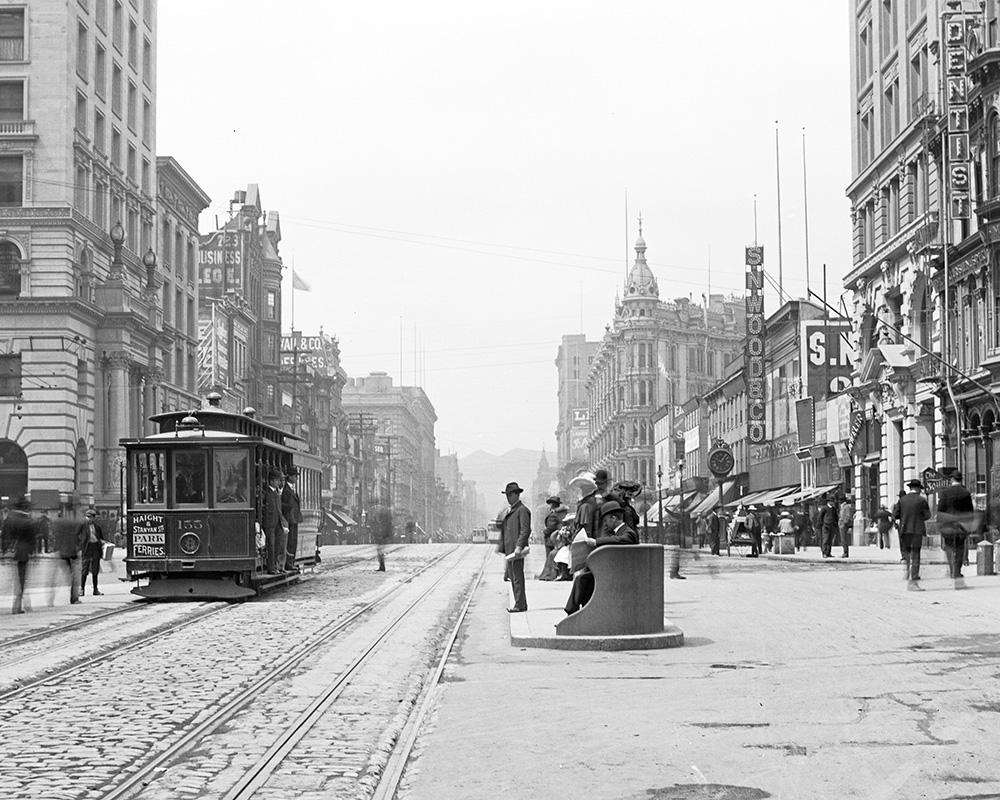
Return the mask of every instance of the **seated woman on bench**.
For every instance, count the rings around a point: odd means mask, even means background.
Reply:
[[[599,530],[603,533],[596,538],[587,537],[587,542],[596,548],[605,545],[620,545],[639,544],[638,533],[624,522],[624,510],[618,502],[609,499],[599,507]],[[565,610],[567,614],[571,614],[583,607],[590,599],[594,590],[594,576],[588,569],[577,573]]]

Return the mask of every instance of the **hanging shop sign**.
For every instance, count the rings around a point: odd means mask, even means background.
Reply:
[[[947,173],[951,219],[967,219],[971,216],[969,155],[970,151],[966,33],[966,22],[963,13],[954,12],[944,14],[945,44],[945,91],[947,107],[948,142],[948,169]]]
[[[801,363],[805,366],[803,379],[807,396],[819,400],[843,391],[852,385],[851,376],[855,359],[854,350],[850,343],[851,321],[846,319],[813,319],[802,321],[802,344]]]
[[[763,246],[754,245],[745,248],[746,278],[746,324],[745,377],[747,401],[747,437],[750,444],[760,444],[766,441],[764,370],[764,319],[763,286]]]

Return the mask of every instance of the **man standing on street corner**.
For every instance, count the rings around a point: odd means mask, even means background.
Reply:
[[[711,547],[710,554],[720,556],[720,541],[722,524],[717,509],[713,508],[709,514],[707,523],[710,547]]]
[[[840,504],[838,520],[839,543],[842,549],[841,558],[849,558],[849,546],[853,532],[853,526],[855,511],[852,497],[848,494]]]
[[[95,508],[89,508],[86,513],[86,520],[78,529],[79,548],[82,555],[82,562],[80,594],[84,593],[88,574],[92,576],[93,595],[102,595],[98,588],[98,575],[100,571],[100,564],[106,539],[105,535],[97,520],[97,514]]]
[[[878,545],[879,549],[889,549],[889,533],[894,521],[893,517],[884,504],[882,504],[874,516],[877,532]]]
[[[298,526],[303,518],[299,494],[295,484],[299,473],[299,469],[293,466],[287,472],[281,494],[281,504],[282,514],[289,525],[285,555],[278,554],[279,567],[283,565],[285,570],[293,572],[296,568],[297,545],[298,539]]]
[[[267,483],[263,491],[263,500],[259,524],[264,535],[265,565],[266,572],[273,575],[282,573],[284,564],[283,560],[287,545],[286,536],[287,524],[281,510],[281,492],[282,472],[276,468],[271,468],[267,474]]]
[[[966,548],[966,538],[970,529],[974,524],[974,507],[971,493],[962,484],[962,475],[955,471],[950,477],[950,484],[938,491],[937,512],[938,528],[942,538],[942,546],[947,556],[949,575],[953,580],[956,589],[965,588],[961,568],[965,558]]]
[[[926,499],[921,495],[922,485],[919,480],[911,480],[906,483],[909,492],[898,501],[899,510],[898,525],[901,550],[905,566],[905,578],[908,583],[907,588],[912,591],[924,591],[919,585],[920,553],[923,537],[926,531],[925,523],[930,516],[930,510]]]
[[[828,558],[832,557],[832,546],[834,538],[837,534],[838,526],[838,514],[835,499],[832,495],[828,497],[826,502],[819,514],[818,520],[821,533],[821,549],[823,558]]]
[[[531,531],[529,510],[521,501],[520,496],[523,491],[516,482],[509,482],[502,493],[506,497],[509,507],[502,521],[498,551],[503,554],[507,560],[514,605],[507,610],[511,613],[523,612],[527,610],[524,571],[524,555],[528,547]]]

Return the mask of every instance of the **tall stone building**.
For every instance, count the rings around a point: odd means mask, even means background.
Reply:
[[[156,0],[94,0],[86,3],[55,0],[0,4],[0,417],[6,421],[0,435],[0,495],[10,497],[30,490],[35,505],[49,509],[96,503],[103,515],[117,515],[122,464],[118,438],[141,433],[145,417],[161,409],[157,391],[167,346],[160,303],[162,275],[154,254],[156,207]]]
[[[980,507],[989,510],[994,525],[1000,503],[1000,474],[996,473],[999,405],[989,387],[1000,380],[1000,273],[997,268],[1000,239],[1000,13],[995,3],[925,1],[872,3],[851,0],[852,181],[847,189],[853,219],[853,260],[843,284],[851,296],[850,310],[858,358],[852,407],[854,440],[876,443],[854,476],[856,493],[890,505],[907,480],[921,477],[925,471],[961,470]]]
[[[595,355],[601,343],[587,340],[584,334],[563,335],[555,361],[558,378],[558,422],[555,432],[557,443],[557,465],[560,486],[566,486],[572,477],[588,466],[589,406],[587,391],[587,378]]]
[[[361,441],[356,456],[361,462],[356,477],[352,507],[360,521],[370,501],[372,487],[367,485],[374,470],[370,468],[377,455],[374,448],[378,445],[387,446],[392,454],[393,465],[390,478],[390,490],[395,520],[400,523],[415,522],[424,532],[431,533],[436,529],[439,510],[434,508],[435,478],[435,440],[434,427],[437,417],[433,406],[423,389],[418,387],[394,385],[391,376],[384,372],[374,372],[366,377],[350,378],[343,391],[343,409],[350,427]]]
[[[743,299],[725,299],[720,295],[711,295],[706,306],[698,306],[685,297],[666,302],[660,298],[657,282],[645,258],[646,246],[641,230],[635,246],[636,258],[625,283],[623,296],[616,300],[614,317],[607,326],[586,381],[589,403],[589,465],[606,468],[614,480],[632,479],[648,487],[655,486],[653,413],[662,406],[679,407],[690,397],[701,395],[722,376],[725,364],[739,353],[744,329],[745,311]]]
[[[249,184],[247,189],[234,192],[228,218],[216,231],[201,237],[199,279],[200,292],[199,315],[199,385],[217,391],[235,407],[252,406],[263,421],[273,424],[280,422],[280,399],[277,387],[280,362],[281,288],[280,226],[277,211],[264,212],[258,184]]]

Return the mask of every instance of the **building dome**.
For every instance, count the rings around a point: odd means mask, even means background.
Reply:
[[[642,235],[642,229],[640,220],[638,237],[635,244],[636,258],[625,283],[624,302],[635,299],[658,299],[658,288],[656,280],[645,259],[646,244]]]

